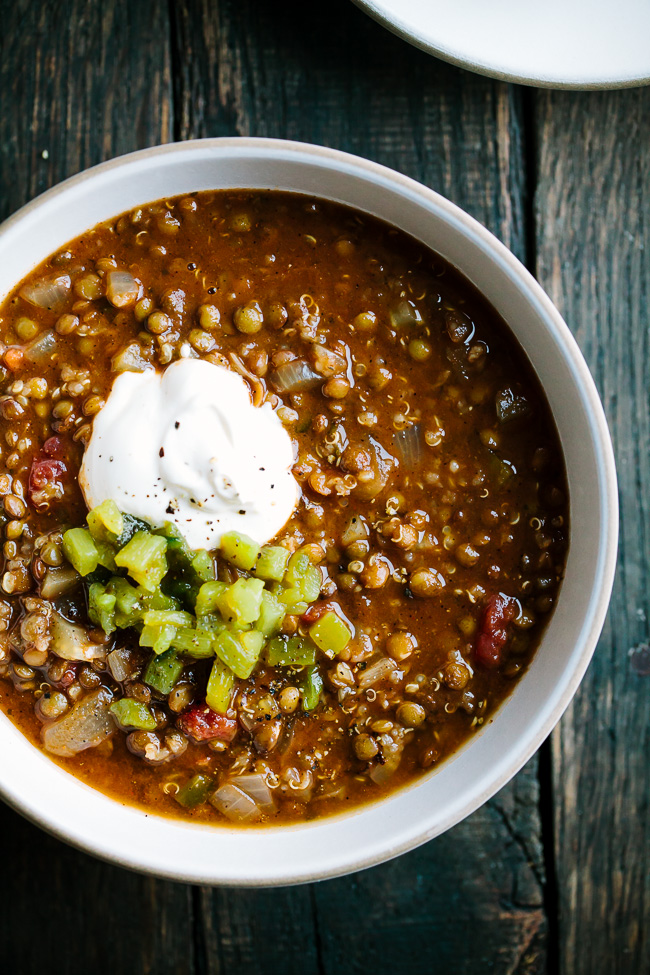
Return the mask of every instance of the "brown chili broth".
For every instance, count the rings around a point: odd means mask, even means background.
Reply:
[[[91,394],[107,398],[113,378],[110,358],[137,338],[154,364],[160,366],[162,338],[172,349],[172,360],[197,324],[197,307],[214,303],[222,314],[213,352],[235,353],[253,371],[261,350],[271,357],[283,348],[311,360],[314,340],[303,341],[295,324],[302,295],[309,311],[320,310],[319,334],[329,349],[348,347],[350,392],[341,400],[326,399],[319,388],[281,398],[298,416],[289,428],[298,446],[297,478],[303,483],[303,500],[279,538],[321,542],[328,550],[327,575],[339,586],[332,596],[379,657],[389,634],[404,628],[417,638],[419,649],[399,665],[403,679],[378,685],[375,694],[348,697],[341,708],[326,681],[326,704],[314,716],[294,715],[292,744],[284,754],[271,753],[264,759],[275,772],[291,765],[313,771],[317,785],[312,802],[281,801],[276,820],[317,817],[385,794],[447,758],[495,712],[531,659],[552,608],[566,557],[568,519],[565,477],[559,441],[542,390],[520,347],[494,309],[444,260],[398,230],[339,205],[277,192],[221,192],[198,194],[145,207],[90,230],[38,267],[29,278],[71,269],[75,279],[95,270],[97,260],[110,256],[141,280],[156,309],[166,310],[173,318],[173,336],[156,337],[135,321],[132,311],[117,311],[103,297],[74,312],[86,320],[82,333],[57,336],[57,353],[44,367],[27,364],[2,379],[6,403],[12,382],[37,376],[60,388],[62,364],[89,371],[89,381],[69,417],[53,419],[44,407],[51,399],[31,400],[17,419],[5,407],[0,472],[20,481],[13,492],[23,496],[32,457],[50,435],[82,438],[68,449],[77,471],[87,430],[83,405]],[[230,766],[232,749],[219,754],[193,742],[172,764],[150,768],[126,750],[121,732],[110,743],[58,764],[113,797],[167,814],[219,821],[222,817],[208,804],[186,812],[161,787],[200,771],[217,772]],[[322,472],[325,486],[341,478],[339,448],[367,445],[369,436],[390,456],[395,456],[394,434],[401,417],[420,417],[422,428],[432,435],[417,470],[394,469],[381,493],[371,501],[313,491],[309,479]],[[370,552],[385,555],[394,570],[384,588],[344,590],[349,560],[338,542],[353,514],[362,514],[371,526],[393,518],[419,526],[420,539],[431,534],[431,547],[404,550],[371,529]],[[404,699],[422,704],[429,715],[423,728],[411,732],[397,772],[381,787],[367,779],[368,766],[355,758],[352,742],[366,720],[395,720],[395,708]],[[472,627],[478,624],[486,596],[499,592],[518,597],[533,622],[510,637],[504,665],[487,671],[474,664]],[[29,513],[21,545],[29,558],[30,538],[84,521],[86,508],[77,488],[48,514]],[[254,299],[266,310],[275,302],[289,310],[288,324],[247,337],[231,326],[234,310]],[[0,686],[1,707],[34,743],[40,739],[32,694],[3,681]],[[22,314],[51,329],[59,316],[27,304],[15,290],[1,309],[0,338],[7,346],[22,346],[11,326]],[[504,387],[517,387],[532,407],[526,419],[500,425],[495,417],[495,394]],[[434,598],[415,598],[408,587],[409,575],[420,566],[440,571],[447,584]],[[424,324],[391,328],[390,312],[406,299],[415,302]],[[451,342],[448,325],[450,311],[468,317],[476,330],[469,344]],[[258,670],[249,683],[271,691],[291,682],[268,670]],[[444,679],[451,663],[468,663],[472,676],[463,689]],[[410,337],[424,338],[433,348],[427,361],[415,362],[407,350]],[[474,566],[461,565],[453,552],[467,542],[481,554]],[[370,311],[377,316],[377,328],[362,332],[350,325],[358,314]],[[184,309],[178,314],[169,295],[175,288],[185,292]],[[484,350],[470,365],[458,352],[480,347]],[[318,791],[331,789],[344,786],[338,798],[318,799]],[[80,591],[70,615],[83,619]],[[504,461],[518,472],[504,481]],[[206,664],[191,667],[205,681]],[[357,706],[367,709],[355,727]],[[11,447],[17,433],[22,452]],[[415,681],[422,690],[404,693]],[[500,440],[490,451],[490,433]]]

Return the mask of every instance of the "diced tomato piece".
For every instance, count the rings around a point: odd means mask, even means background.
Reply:
[[[28,484],[28,497],[33,506],[40,509],[48,507],[52,502],[60,500],[64,494],[64,486],[61,479],[67,472],[65,464],[61,461],[35,458],[32,462]]]
[[[41,451],[49,458],[56,458],[61,459],[65,457],[65,446],[64,441],[59,437],[53,436],[46,440]]]
[[[33,459],[30,471],[27,491],[29,500],[34,507],[41,510],[49,507],[51,503],[61,500],[64,494],[65,489],[63,480],[67,474],[67,465],[61,458],[65,456],[65,447],[62,440],[57,437],[51,437],[45,442],[40,455]]]
[[[300,619],[304,622],[308,624],[314,623],[329,611],[336,611],[336,604],[331,601],[322,601],[311,605],[304,614],[301,615]]]
[[[237,733],[238,728],[236,718],[215,712],[205,704],[197,704],[186,711],[178,718],[177,723],[181,730],[197,742],[217,739],[222,741],[229,742],[233,740]]]
[[[489,598],[485,607],[477,637],[475,651],[477,661],[485,667],[490,668],[496,667],[501,663],[502,653],[508,638],[508,627],[517,615],[518,607],[515,598],[499,593]]]

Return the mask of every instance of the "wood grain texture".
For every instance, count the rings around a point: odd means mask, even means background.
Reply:
[[[536,198],[537,274],[573,329],[589,363],[605,405],[615,444],[619,478],[622,528],[618,572],[609,618],[590,670],[572,706],[553,737],[556,856],[560,911],[560,961],[563,975],[639,975],[650,971],[650,778],[650,659],[638,647],[649,639],[650,479],[649,329],[650,263],[650,90],[582,95],[540,94],[538,119],[539,175]]]
[[[251,134],[303,139],[358,152],[414,176],[454,199],[484,222],[523,258],[526,250],[526,195],[521,92],[441,65],[391,37],[342,0],[316,9],[293,0],[273,9],[249,2],[194,0],[166,5],[153,2],[33,2],[4,2],[0,82],[0,215],[4,215],[60,179],[106,157],[180,136]],[[538,182],[535,208],[538,275],[577,333],[605,401],[618,453],[623,521],[620,569],[609,623],[583,689],[553,740],[555,829],[563,973],[635,975],[650,970],[650,849],[647,771],[650,752],[647,660],[636,648],[648,640],[648,521],[650,422],[648,399],[648,318],[650,223],[650,91],[595,95],[541,94],[537,97]],[[43,963],[43,947],[72,932],[75,950],[56,952],[56,972],[276,972],[393,972],[406,962],[412,972],[545,972],[548,919],[544,907],[536,761],[491,803],[453,831],[406,857],[359,875],[311,887],[271,892],[199,891],[126,873],[69,850],[7,811],[0,809],[5,881],[0,890],[0,931],[6,968],[30,971]],[[178,113],[174,130],[172,112],[172,62]]]
[[[116,155],[172,139],[171,75],[167,7],[156,0],[106,0],[102,3],[83,0],[1,0],[2,28],[0,39],[0,220],[53,184],[89,166]]]
[[[250,135],[302,140],[357,153],[397,169],[429,185],[460,204],[502,238],[516,253],[523,255],[525,177],[521,141],[521,91],[453,68],[409,47],[370,20],[346,0],[332,0],[326,4],[307,4],[293,0],[271,5],[248,0],[178,0],[173,5],[173,37],[175,46],[176,135],[182,139],[215,136]]]
[[[0,834],[4,837],[2,883],[0,887],[0,937],[3,972],[35,973],[47,967],[58,975],[85,975],[90,972],[104,975],[185,975],[195,970],[191,888],[145,877],[106,864],[70,848],[45,834],[4,807],[0,807]]]
[[[334,146],[377,160],[421,180],[462,205],[510,245],[521,257],[525,256],[526,185],[520,91],[441,64],[403,44],[359,13],[347,0],[335,0],[325,5],[305,5],[292,0],[271,7],[243,0],[182,0],[174,5],[173,24],[177,138],[244,135],[283,137]],[[543,900],[543,877],[537,763],[534,759],[509,788],[465,823],[417,852],[359,875],[302,889],[257,892],[202,890],[196,922],[201,934],[201,972],[245,975],[282,970],[310,975],[398,971],[472,974],[487,967],[502,973],[540,973],[546,970],[547,921]]]
[[[32,3],[27,0],[0,3],[2,25],[0,62],[0,212],[3,217],[55,182],[93,163],[123,152],[168,140],[171,136],[171,104],[169,34],[166,6],[154,3],[119,0]],[[180,975],[193,970],[192,890],[132,874],[71,850],[0,805],[3,868],[0,889],[0,939],[2,972],[35,972],[47,967],[59,975],[80,975],[88,972],[132,975]]]

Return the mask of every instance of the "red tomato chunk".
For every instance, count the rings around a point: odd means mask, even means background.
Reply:
[[[237,734],[237,720],[214,711],[205,704],[200,704],[191,708],[180,716],[177,723],[181,730],[196,741],[205,741],[217,739],[227,742],[232,741]]]
[[[487,668],[493,668],[499,665],[502,659],[502,653],[508,638],[508,626],[513,620],[517,614],[517,608],[516,601],[511,597],[500,593],[490,597],[484,611],[476,643],[476,657],[478,662]]]
[[[62,479],[67,473],[67,466],[61,458],[64,454],[64,445],[59,437],[51,437],[44,444],[40,455],[34,458],[31,465],[28,484],[28,496],[32,505],[38,509],[47,508],[53,502],[61,500],[64,494],[64,486]]]

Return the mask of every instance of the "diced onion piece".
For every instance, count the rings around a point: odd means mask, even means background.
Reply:
[[[77,586],[80,580],[79,574],[70,566],[63,566],[55,568],[49,568],[40,586],[40,594],[43,599],[53,600],[58,598],[69,592]]]
[[[414,303],[408,300],[402,300],[390,313],[390,317],[391,323],[394,328],[417,325],[422,323],[422,316]]]
[[[51,629],[52,645],[52,651],[62,659],[74,661],[89,661],[105,656],[106,644],[98,644],[91,641],[85,629],[81,626],[71,623],[54,610],[52,617]]]
[[[108,300],[114,307],[121,308],[129,307],[135,303],[139,294],[139,284],[130,272],[122,270],[110,271],[107,277],[107,285],[106,296]]]
[[[63,308],[69,296],[71,287],[71,280],[68,274],[57,273],[27,284],[22,287],[19,293],[22,298],[35,306],[57,312]]]
[[[402,755],[401,749],[397,749],[388,755],[384,763],[375,765],[369,773],[371,779],[377,784],[383,784],[392,776],[397,769],[400,763]]]
[[[71,710],[61,718],[43,728],[42,738],[45,749],[52,754],[64,757],[71,757],[83,750],[95,747],[112,735],[116,726],[109,709],[112,699],[112,694],[107,688],[103,687],[89,694],[73,706]]]
[[[346,547],[358,541],[367,539],[369,535],[369,531],[367,523],[363,515],[359,514],[354,514],[350,519],[341,537],[341,544]]]
[[[390,675],[394,670],[396,665],[391,659],[384,657],[374,662],[364,671],[361,674],[358,681],[358,686],[362,691],[378,683]]]
[[[328,800],[342,798],[344,795],[344,786],[339,786],[338,788],[323,792],[319,794],[314,797],[315,800]]]
[[[325,346],[316,344],[312,348],[313,363],[316,370],[322,377],[330,378],[337,375],[344,375],[347,370],[348,364],[345,356],[332,351]]]
[[[210,801],[215,807],[220,812],[232,821],[241,822],[252,822],[258,820],[261,816],[261,810],[253,799],[245,792],[230,783],[225,783],[210,797]]]
[[[273,797],[265,778],[261,773],[251,773],[249,774],[239,775],[231,780],[231,784],[240,789],[256,803],[261,810],[266,811],[274,810],[274,804]]]
[[[24,351],[25,358],[34,363],[41,364],[49,361],[57,345],[57,338],[54,330],[47,330],[34,338],[26,347]]]
[[[266,388],[263,380],[256,376],[246,368],[245,364],[237,354],[230,352],[228,357],[234,370],[244,377],[251,386],[252,392],[253,406],[260,407],[266,395]]]
[[[108,668],[111,674],[116,681],[123,682],[136,674],[138,668],[133,651],[127,647],[118,647],[107,655],[107,662]]]
[[[270,380],[277,390],[281,392],[292,392],[311,388],[323,382],[323,377],[312,369],[306,361],[301,359],[295,359],[282,365],[271,375]]]
[[[243,710],[239,714],[239,721],[244,730],[252,734],[255,730],[257,726],[257,720],[250,714]]]
[[[122,373],[127,371],[134,372],[143,372],[150,368],[150,364],[147,359],[143,356],[141,348],[138,343],[132,343],[114,355],[111,361],[111,368],[113,372]]]
[[[396,450],[400,460],[407,469],[413,468],[420,463],[422,456],[422,432],[420,424],[413,424],[403,430],[399,431],[394,434],[394,442]]]
[[[311,771],[307,770],[300,770],[295,767],[288,767],[282,774],[282,791],[286,796],[290,796],[300,801],[310,801],[313,795],[314,777]]]

